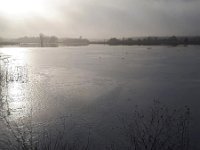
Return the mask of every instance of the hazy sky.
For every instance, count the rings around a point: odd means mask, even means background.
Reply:
[[[109,37],[148,36],[181,35],[196,35],[200,34],[200,0],[0,0],[0,37],[15,37],[27,35],[30,36],[36,36],[40,33],[45,33],[43,34],[71,37],[78,37],[81,35],[87,38],[111,38]]]

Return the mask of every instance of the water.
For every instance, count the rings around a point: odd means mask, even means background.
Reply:
[[[14,84],[10,85],[8,91],[10,96],[9,105],[11,108],[11,115],[13,120],[29,117],[30,105],[32,108],[32,118],[38,129],[49,126],[59,126],[60,122],[60,118],[66,118],[69,138],[75,135],[82,138],[87,138],[88,132],[92,133],[90,137],[92,142],[99,146],[113,140],[113,136],[116,136],[118,131],[111,132],[118,122],[116,116],[121,113],[130,112],[137,105],[144,109],[152,105],[152,102],[155,98],[172,108],[180,108],[186,105],[191,108],[192,118],[192,139],[194,147],[198,147],[198,141],[200,138],[200,123],[199,119],[200,115],[199,107],[200,89],[200,55],[199,46],[177,47],[172,47],[154,46],[150,48],[145,46],[117,46],[91,45],[90,46],[80,47],[37,48],[0,48],[1,53],[11,56],[14,65],[25,65],[28,69],[28,83]]]

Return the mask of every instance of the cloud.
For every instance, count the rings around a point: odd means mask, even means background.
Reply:
[[[38,35],[38,33],[42,32],[46,34],[54,34],[60,36],[82,36],[90,38],[107,38],[115,36],[121,37],[123,36],[166,35],[195,35],[200,34],[199,25],[200,27],[200,18],[199,20],[200,12],[198,6],[200,6],[200,1],[196,0],[120,0],[119,1],[113,0],[72,0],[65,1],[65,0],[53,0],[46,2],[46,13],[42,14],[33,14],[25,19],[8,20],[6,16],[0,18],[0,27],[3,27],[4,31],[0,31],[1,36],[11,36],[34,35]]]

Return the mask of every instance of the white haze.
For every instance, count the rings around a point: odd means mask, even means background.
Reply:
[[[196,35],[200,34],[200,8],[199,10],[200,0],[0,0],[0,37],[7,37],[32,36],[36,36],[40,33],[51,35],[55,35],[63,37],[79,37],[80,35],[87,38],[102,38],[135,36],[153,36],[176,35]]]

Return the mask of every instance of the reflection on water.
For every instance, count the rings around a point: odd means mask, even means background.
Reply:
[[[30,135],[30,128],[27,128],[27,123],[24,122],[24,119],[28,118],[30,115],[30,105],[27,100],[26,95],[26,86],[28,82],[28,69],[26,65],[26,58],[25,53],[21,52],[25,49],[11,48],[3,48],[1,52],[4,53],[0,55],[0,97],[1,95],[0,102],[0,127],[5,130],[0,130],[0,134],[5,136],[3,138],[1,137],[0,149],[14,149],[12,148],[19,149],[15,146],[11,148],[9,144],[4,144],[2,143],[10,141],[12,144],[23,145],[22,143],[26,143],[30,138],[26,137],[26,135]],[[23,149],[27,149],[25,146]],[[26,127],[27,129],[24,128]]]
[[[0,51],[3,53],[1,56],[1,84],[2,105],[4,105],[3,108],[7,110],[3,111],[6,112],[9,117],[13,119],[13,121],[24,116],[26,116],[27,110],[26,112],[27,106],[25,98],[26,94],[25,92],[26,88],[26,84],[28,80],[28,69],[26,65],[26,61],[27,59],[26,55],[22,51],[26,50],[25,49],[17,48],[4,48]]]
[[[17,66],[21,66],[25,65],[25,64],[29,58],[28,57],[27,52],[26,54],[27,49],[25,48],[18,48],[12,47],[14,48],[10,47],[12,48],[1,48],[1,53],[3,53],[5,57],[6,56],[10,56],[11,60],[11,62],[13,62],[12,66],[13,65]]]
[[[29,104],[27,99],[26,101],[26,92],[25,94],[26,90],[24,84],[25,83],[13,83],[8,86],[8,98],[9,106],[11,113],[11,117],[15,120],[20,119],[18,118],[27,117],[25,116],[29,115],[29,109],[30,105]]]
[[[120,113],[131,113],[135,105],[138,105],[145,109],[150,105],[153,99],[158,97],[164,104],[177,108],[187,105],[191,108],[191,112],[196,121],[194,127],[191,131],[194,137],[194,142],[198,143],[199,135],[200,128],[198,119],[200,114],[199,107],[200,88],[199,81],[200,73],[199,69],[200,61],[200,54],[199,47],[175,47],[171,48],[158,46],[154,47],[150,50],[145,47],[130,46],[126,47],[122,46],[115,47],[101,46],[91,46],[86,47],[66,48],[61,47],[55,48],[6,48],[0,49],[4,56],[9,57],[6,67],[10,76],[6,79],[13,81],[7,85],[7,101],[4,106],[10,109],[9,117],[13,120],[30,118],[32,109],[33,107],[34,126],[40,134],[43,127],[48,131],[50,125],[52,129],[62,131],[63,127],[66,129],[68,138],[73,139],[72,137],[76,136],[83,139],[83,143],[87,142],[88,130],[91,130],[91,142],[96,145],[96,149],[103,149],[104,144],[111,144],[107,141],[119,141],[123,143],[122,136],[119,129],[112,129],[120,124],[116,117]],[[63,125],[60,118],[64,118],[67,125]],[[28,76],[25,72],[29,72],[29,82],[27,82]],[[24,71],[26,67],[29,71]]]

